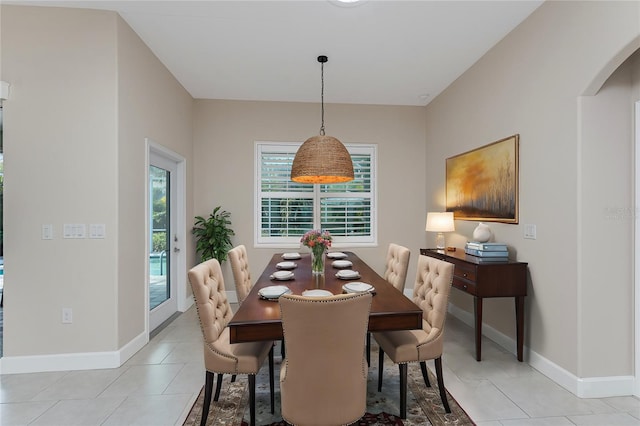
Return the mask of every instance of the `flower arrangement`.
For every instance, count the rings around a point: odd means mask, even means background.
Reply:
[[[332,237],[328,231],[312,230],[305,233],[300,240],[304,246],[310,247],[312,254],[312,273],[324,273],[324,253],[331,245],[332,241]]]
[[[312,230],[305,233],[300,240],[304,246],[311,248],[313,250],[314,247],[319,247],[322,251],[330,247],[331,247],[332,237],[328,231]]]

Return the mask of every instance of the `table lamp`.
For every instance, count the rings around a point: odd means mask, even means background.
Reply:
[[[440,250],[444,250],[446,246],[445,241],[444,232],[451,232],[455,230],[454,219],[453,212],[428,212],[426,223],[426,231],[431,232],[437,232],[436,243],[436,249]]]

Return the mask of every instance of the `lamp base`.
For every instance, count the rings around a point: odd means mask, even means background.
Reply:
[[[446,246],[445,243],[445,238],[443,233],[441,232],[439,232],[436,237],[436,249],[440,250],[444,250]]]

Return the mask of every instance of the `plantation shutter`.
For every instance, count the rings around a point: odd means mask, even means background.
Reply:
[[[300,237],[307,231],[314,229],[328,230],[334,237],[334,243],[375,243],[375,201],[374,197],[375,173],[375,147],[371,145],[357,146],[347,145],[354,165],[354,180],[346,183],[319,185],[297,183],[290,180],[291,165],[300,144],[292,143],[256,143],[256,204],[259,210],[256,214],[256,245],[299,245]]]
[[[335,237],[350,237],[365,241],[371,234],[372,207],[371,202],[372,195],[371,188],[371,154],[351,154],[354,167],[354,180],[343,184],[321,185],[320,208],[321,228],[328,231]]]

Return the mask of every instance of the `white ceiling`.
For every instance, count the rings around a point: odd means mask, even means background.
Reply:
[[[462,1],[428,0],[398,1],[366,0],[355,6],[345,6],[329,0],[251,1],[169,1],[2,1],[6,4],[39,5],[106,9],[118,12],[194,98],[318,102],[320,98],[320,65],[316,59],[319,54],[327,55],[329,59],[324,68],[326,103],[345,103],[399,105],[426,105],[539,6],[543,0]]]

